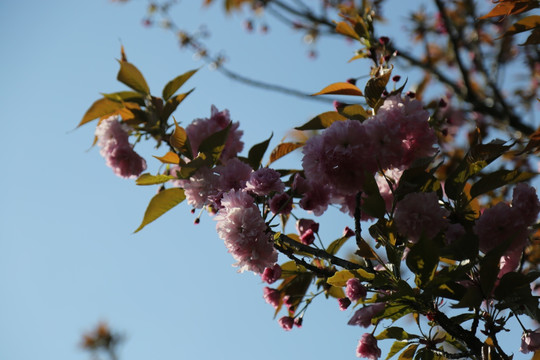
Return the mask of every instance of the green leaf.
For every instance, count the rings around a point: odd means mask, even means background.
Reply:
[[[540,27],[540,16],[536,15],[532,15],[524,18],[520,20],[515,23],[507,30],[503,36],[507,36],[535,29]]]
[[[412,312],[414,312],[414,309],[408,305],[405,305],[397,303],[393,303],[387,302],[384,310],[378,314],[372,317],[371,323],[374,324],[383,319],[389,319],[395,321]]]
[[[454,200],[458,199],[468,179],[479,172],[490,163],[499,157],[508,150],[512,146],[506,146],[502,140],[495,140],[487,144],[481,144],[473,145],[465,157],[454,171],[450,173],[445,183],[445,191],[448,197]]]
[[[379,219],[385,216],[386,212],[386,204],[379,191],[379,189],[375,179],[373,175],[366,172],[364,175],[364,184],[363,189],[365,197],[362,198],[361,209],[367,214]]]
[[[117,60],[120,65],[120,69],[117,76],[117,80],[123,83],[132,89],[140,93],[145,95],[149,95],[150,91],[145,79],[140,71],[132,64],[126,61]]]
[[[183,201],[186,197],[183,189],[179,188],[170,188],[162,191],[155,195],[151,200],[148,206],[144,215],[143,220],[139,227],[135,231],[135,233],[139,231],[147,225],[152,222],[171,209]]]
[[[480,262],[480,283],[483,294],[487,296],[491,295],[494,286],[499,272],[499,265],[501,256],[505,253],[508,248],[513,241],[514,238],[506,239],[506,240],[487,253]]]
[[[517,170],[500,170],[488,174],[484,176],[478,181],[472,185],[470,192],[471,198],[474,198],[480,195],[496,189],[503,186],[520,182],[526,181],[532,178],[537,175],[536,173],[526,172],[520,172]]]
[[[102,98],[94,102],[84,115],[78,126],[79,127],[86,123],[98,118],[111,114],[120,109],[124,107],[124,105],[115,101],[110,100],[106,98]]]
[[[284,295],[288,295],[290,299],[291,303],[290,310],[294,313],[299,305],[302,301],[314,278],[313,274],[306,272],[305,268],[299,268],[299,270],[303,270],[292,276],[285,278],[281,284],[276,288]],[[282,305],[283,305],[281,300],[280,303],[275,313],[277,315]]]
[[[419,344],[412,344],[399,356],[398,360],[412,360],[415,354],[417,347],[418,349]]]
[[[368,272],[362,269],[358,269],[354,270],[344,270],[338,271],[331,277],[327,279],[327,283],[334,286],[341,287],[345,286],[347,281],[352,278],[357,278],[364,281],[369,281],[374,279],[375,275]]]
[[[156,175],[152,175],[148,173],[147,173],[140,175],[136,182],[137,185],[152,185],[161,184],[169,181],[170,180],[176,178],[173,176],[160,174]]]
[[[386,358],[386,360],[390,359],[391,358],[398,353],[405,347],[409,344],[407,341],[395,341],[392,346]]]
[[[336,32],[350,37],[357,40],[360,40],[360,37],[348,23],[342,21],[336,24],[336,28],[335,30]]]
[[[472,313],[464,313],[459,315],[458,315],[451,318],[450,319],[453,323],[458,324],[474,319],[475,315]]]
[[[468,308],[470,309],[479,307],[484,299],[481,289],[477,286],[472,286],[467,288],[465,293],[458,303],[451,306],[453,308]]]
[[[249,150],[248,155],[248,163],[252,168],[252,169],[256,170],[260,167],[262,160],[263,157],[273,136],[273,134],[271,134],[271,136],[266,140],[260,143],[256,144]]]
[[[320,114],[303,125],[294,129],[299,130],[319,130],[328,128],[333,122],[339,121],[343,121],[347,120],[347,118],[335,111],[331,111]]]
[[[230,123],[223,129],[219,131],[212,134],[203,140],[199,146],[198,152],[206,154],[213,164],[217,163],[222,152],[224,148],[232,122],[228,122]]]
[[[304,146],[304,143],[299,143],[285,142],[287,143],[282,143],[272,150],[268,164],[269,165],[274,162],[280,158],[301,147]]]
[[[392,69],[383,69],[381,68],[378,75],[369,79],[365,87],[364,92],[367,103],[372,108],[376,109],[379,103],[381,103],[381,97],[382,93],[386,90],[386,86],[389,80],[391,75]]]
[[[200,69],[193,69],[175,78],[167,83],[162,92],[163,99],[167,101],[170,97],[171,98],[178,89],[193,75]]]
[[[173,97],[167,100],[164,107],[161,117],[162,121],[166,121],[169,117],[176,109],[183,100],[190,94],[195,90],[193,88],[186,93],[183,93]]]
[[[345,243],[350,237],[347,237],[345,236],[335,240],[327,247],[326,252],[334,256]]]
[[[364,121],[366,119],[370,117],[370,113],[367,112],[361,105],[353,104],[354,105],[339,106],[337,109],[338,113],[347,118],[347,119]]]
[[[204,153],[199,153],[198,156],[188,163],[181,163],[180,174],[181,179],[187,179],[197,172],[197,170],[203,167],[207,166],[209,167],[213,165],[213,163],[209,157]]]
[[[407,265],[412,272],[417,275],[415,282],[420,288],[424,288],[433,278],[439,262],[439,258],[440,248],[435,241],[435,239],[427,239],[422,236],[418,242],[413,246],[407,256],[406,261]]]
[[[506,273],[500,280],[500,281],[494,292],[495,299],[500,300],[517,293],[520,290],[524,288],[528,290],[530,289],[530,285],[540,274],[539,272],[534,271],[526,275],[521,273],[513,272]]]
[[[399,327],[389,327],[384,330],[378,335],[376,337],[377,340],[390,339],[403,340],[414,339],[419,338],[419,336],[414,334],[410,334],[408,333],[403,329]]]
[[[144,95],[141,94],[137,92],[129,91],[120,91],[122,92],[108,93],[102,93],[103,96],[108,99],[113,101],[120,102],[132,102],[136,103],[141,106],[145,106]]]

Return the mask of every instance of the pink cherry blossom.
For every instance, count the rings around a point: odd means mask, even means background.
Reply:
[[[439,205],[438,201],[438,197],[436,193],[432,192],[430,193],[411,193],[406,195],[402,200],[397,203],[394,216],[395,223],[400,233],[407,236],[414,242],[418,240],[422,234],[428,238],[432,238],[442,230],[446,228],[448,224],[446,217],[451,213]]]
[[[345,297],[343,298],[339,298],[338,301],[339,306],[341,311],[345,311],[351,304],[351,300],[349,298]]]
[[[277,309],[281,298],[281,294],[279,290],[273,289],[274,288],[265,287],[263,290],[263,296],[266,302],[271,305],[275,308]]]
[[[224,165],[217,166],[214,170],[218,176],[219,180],[218,185],[218,189],[223,192],[226,192],[232,189],[238,190],[244,188],[251,175],[252,171],[251,167],[237,158],[232,158]]]
[[[362,358],[367,358],[371,360],[377,360],[381,355],[382,351],[377,345],[377,339],[371,334],[365,333],[360,340],[356,352],[356,356]]]
[[[269,204],[271,210],[274,214],[278,214],[289,215],[292,210],[293,206],[291,197],[286,193],[280,193],[282,194],[277,194],[272,197]]]
[[[521,338],[522,342],[521,343],[520,352],[526,354],[530,352],[535,352],[539,350],[540,350],[540,328],[533,331],[525,331]]]
[[[112,168],[115,174],[123,178],[137,178],[146,168],[146,161],[134,151],[128,140],[129,136],[128,132],[130,128],[120,122],[120,117],[113,116],[100,121],[96,129],[95,134],[98,139],[98,144],[100,147],[100,153],[105,159],[108,166]]]
[[[355,312],[352,318],[349,320],[348,325],[356,325],[367,328],[372,324],[371,321],[373,317],[383,311],[385,307],[385,303],[376,303],[372,305],[365,306]]]
[[[319,223],[318,223],[311,219],[307,219],[301,218],[303,219],[299,219],[296,223],[296,229],[299,235],[301,236],[306,232],[311,229],[313,233],[318,233],[319,229]]]
[[[535,189],[527,184],[523,183],[519,183],[514,189],[513,193],[512,206],[513,211],[519,212],[519,219],[527,226],[535,223],[537,218],[540,211],[540,202],[537,196]]]
[[[359,279],[355,278],[352,278],[348,280],[347,279],[345,293],[348,298],[352,301],[356,301],[365,297],[367,293],[366,289],[362,284]]]
[[[240,267],[239,271],[249,270],[258,274],[262,273],[266,267],[271,267],[277,262],[277,253],[273,246],[271,234],[266,232],[266,225],[254,200],[247,192],[240,190],[232,190],[222,196],[221,203],[222,208],[217,213],[215,219],[217,222],[217,231],[220,238],[224,240],[227,248],[233,257],[239,262],[234,265]]]
[[[288,316],[284,316],[278,320],[279,325],[284,329],[284,330],[289,331],[293,328],[294,324],[294,318]]]
[[[272,169],[268,168],[262,168],[251,173],[249,179],[246,184],[246,190],[253,192],[257,195],[262,196],[268,195],[273,192],[280,193],[284,192],[284,185],[280,178],[280,173]]]
[[[218,193],[217,187],[218,181],[217,175],[207,167],[202,167],[195,172],[188,180],[183,180],[181,186],[184,188],[186,197],[188,203],[195,208],[199,208],[199,209],[212,202],[212,197]]]
[[[262,280],[263,281],[269,284],[271,284],[280,279],[282,272],[281,268],[278,264],[274,264],[273,266],[265,268],[261,276]]]
[[[211,110],[211,117],[203,119],[196,119],[189,125],[185,129],[191,144],[193,154],[196,155],[198,153],[198,149],[203,140],[215,133],[226,128],[231,121],[229,111],[227,110],[219,111],[216,107],[212,105]],[[224,148],[220,157],[221,162],[225,162],[234,157],[243,150],[244,143],[240,139],[243,133],[240,129],[238,131],[239,123],[234,121],[231,126]]]

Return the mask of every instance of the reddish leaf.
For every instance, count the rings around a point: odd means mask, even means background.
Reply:
[[[155,158],[159,160],[163,163],[169,164],[173,164],[178,165],[180,161],[180,159],[177,154],[176,154],[172,152],[168,152],[168,153],[161,157],[156,156],[152,156]]]

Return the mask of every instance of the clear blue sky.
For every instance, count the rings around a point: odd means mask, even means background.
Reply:
[[[127,337],[120,353],[122,360],[165,359],[288,359],[300,356],[313,359],[353,359],[356,345],[364,329],[345,325],[353,312],[340,312],[335,300],[316,301],[308,311],[303,328],[285,333],[272,318],[274,309],[263,301],[261,279],[248,273],[237,275],[232,259],[216,234],[214,220],[205,216],[197,227],[187,205],[180,206],[139,233],[133,234],[155,189],[138,187],[131,181],[118,178],[105,165],[97,149],[90,149],[95,124],[73,130],[90,104],[104,92],[120,91],[126,88],[115,80],[121,43],[125,47],[128,58],[144,73],[152,91],[158,95],[167,80],[199,65],[188,51],[180,51],[172,35],[159,29],[146,29],[140,26],[147,2],[134,0],[123,6],[105,0],[85,1],[3,1],[0,5],[0,45],[2,49],[0,75],[0,100],[4,129],[0,152],[3,169],[0,184],[0,360],[47,359],[88,359],[78,346],[82,334],[102,319]],[[346,63],[355,49],[343,41],[322,42],[318,61],[309,60],[299,34],[275,24],[266,36],[245,33],[237,15],[227,19],[220,9],[200,10],[200,0],[183,1],[175,17],[182,28],[195,29],[198,24],[211,23],[213,49],[225,49],[231,59],[230,66],[246,75],[314,92],[331,83],[368,73],[367,62]],[[238,84],[205,67],[184,86],[197,88],[174,115],[185,124],[195,118],[209,116],[211,104],[230,110],[233,119],[240,122],[246,145],[261,141],[274,132],[274,145],[291,128],[326,110],[330,106],[257,90]],[[346,216],[332,216],[332,226],[323,224],[320,232],[329,240],[338,237],[344,226],[352,223]],[[146,157],[150,171],[155,173],[160,164],[150,156],[162,154],[148,146],[138,148]]]

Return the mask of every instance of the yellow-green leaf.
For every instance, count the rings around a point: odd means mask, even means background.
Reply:
[[[176,109],[179,105],[190,93],[194,91],[194,89],[190,89],[187,93],[183,93],[173,97],[167,100],[164,107],[162,115],[162,121],[166,121],[169,117]]]
[[[193,75],[199,70],[197,69],[193,69],[183,74],[168,82],[164,88],[162,94],[164,100],[167,100],[174,95],[175,92]]]
[[[143,220],[139,227],[135,231],[135,233],[139,231],[147,225],[152,222],[171,209],[183,201],[186,197],[183,189],[179,188],[170,188],[162,191],[155,195],[151,200],[148,206],[144,215]]]
[[[320,114],[303,125],[294,129],[299,130],[319,130],[324,129],[330,126],[333,122],[338,121],[343,121],[347,120],[347,118],[335,111],[331,111]]]
[[[82,126],[82,125],[100,117],[111,114],[120,109],[124,107],[121,103],[107,99],[108,98],[103,98],[94,102],[91,106],[86,112],[82,119],[78,125],[78,126]]]
[[[311,96],[322,95],[332,94],[339,95],[343,95],[362,96],[363,94],[361,90],[353,84],[346,82],[340,82],[329,85],[320,91]]]
[[[274,162],[280,158],[288,154],[298,148],[303,146],[305,144],[303,143],[298,143],[286,142],[288,143],[283,143],[279,144],[276,148],[273,149],[270,155],[270,159],[268,164],[270,164]]]
[[[347,280],[355,277],[361,280],[365,280],[366,281],[374,279],[375,275],[368,272],[362,269],[355,270],[342,270],[335,273],[332,277],[328,278],[327,283],[333,286],[342,287],[346,285]]]
[[[348,119],[354,120],[358,120],[362,121],[370,117],[370,113],[365,110],[361,105],[353,104],[355,105],[348,105],[340,107],[337,108],[337,111],[342,115]]]
[[[120,68],[117,77],[118,80],[128,86],[132,89],[142,94],[149,95],[150,91],[145,79],[140,71],[132,64],[126,61],[119,60]]]
[[[136,182],[137,185],[152,185],[161,184],[175,178],[176,177],[168,175],[160,174],[156,175],[152,175],[148,173],[147,173],[140,175]]]
[[[270,137],[266,140],[260,143],[256,144],[249,150],[248,155],[248,163],[254,170],[258,169],[262,161],[262,159],[268,147],[269,143],[273,136],[273,132]]]
[[[398,359],[399,360],[412,360],[414,357],[415,352],[419,345],[417,344],[412,344],[404,351],[401,354]]]
[[[157,159],[163,163],[168,164],[173,164],[178,165],[180,161],[180,159],[178,155],[172,152],[168,152],[163,156],[162,157],[154,156],[153,157]]]
[[[390,78],[392,70],[392,68],[388,69],[384,69],[380,68],[376,76],[371,78],[366,84],[364,91],[365,93],[366,100],[369,106],[375,109],[380,101],[382,93],[383,93]]]
[[[355,39],[360,40],[359,36],[349,24],[345,22],[338,22],[336,26],[336,32],[337,32]]]
[[[193,158],[191,148],[187,134],[184,128],[180,127],[174,117],[173,118],[175,124],[175,128],[170,138],[170,145],[174,147],[179,153],[186,156],[191,159]]]

